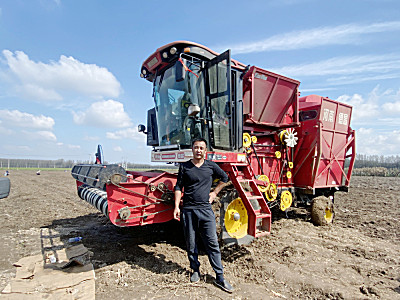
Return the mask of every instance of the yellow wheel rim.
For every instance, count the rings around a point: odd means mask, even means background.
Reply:
[[[257,137],[255,136],[253,136],[252,135],[251,140],[253,143],[257,143]]]
[[[257,179],[264,182],[268,183],[270,182],[268,176],[263,174],[263,175],[258,176],[258,178]],[[268,185],[258,185],[258,189],[263,193],[265,193],[267,190],[268,189]]]
[[[333,220],[334,213],[333,212],[328,206],[327,208],[326,206],[325,211],[324,217],[327,222],[327,223],[331,223]]]
[[[275,154],[276,158],[280,159],[281,157],[281,152],[280,151],[276,151]]]
[[[237,198],[231,202],[228,206],[225,213],[224,220],[225,229],[230,236],[237,239],[241,238],[247,235],[248,225],[248,218],[247,211],[241,199],[242,198]]]
[[[291,170],[293,167],[293,162],[289,162],[288,165]]]
[[[289,180],[292,176],[292,175],[291,171],[287,171],[286,175],[288,179],[289,177]]]
[[[243,136],[243,147],[247,148],[251,146],[251,137],[249,133],[244,133]]]
[[[274,183],[270,183],[267,188],[267,192],[266,190],[265,194],[268,201],[274,201],[277,197],[277,188],[275,184]]]
[[[283,191],[281,195],[280,209],[283,211],[284,211],[291,206],[292,202],[292,194],[288,191]]]

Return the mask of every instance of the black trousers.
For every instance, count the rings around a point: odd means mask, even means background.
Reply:
[[[215,216],[211,208],[193,209],[187,209],[183,208],[181,212],[181,219],[183,224],[184,234],[186,242],[188,258],[190,262],[190,266],[193,271],[199,271],[200,263],[198,260],[198,249],[196,239],[197,233],[201,237],[207,253],[211,265],[217,276],[217,280],[223,280],[223,268],[221,260],[221,256],[216,229]]]

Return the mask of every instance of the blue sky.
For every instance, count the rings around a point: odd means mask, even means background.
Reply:
[[[106,160],[113,162],[127,161],[139,163],[150,163],[150,148],[145,145],[145,135],[137,133],[137,124],[146,124],[146,112],[153,106],[151,83],[138,77],[142,62],[160,46],[178,40],[194,41],[220,52],[231,48],[233,58],[247,64],[254,65],[299,80],[301,95],[318,94],[353,105],[352,127],[357,131],[357,154],[400,155],[400,3],[396,0],[375,0],[325,1],[303,0],[195,1],[49,0],[1,0],[0,8],[0,158],[7,158],[92,160],[98,143],[102,144]]]

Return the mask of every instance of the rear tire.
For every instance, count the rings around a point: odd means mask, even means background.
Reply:
[[[311,205],[311,219],[313,224],[317,226],[325,226],[330,225],[334,222],[333,221],[335,215],[334,210],[334,206],[330,198],[324,196],[321,196],[314,198]]]

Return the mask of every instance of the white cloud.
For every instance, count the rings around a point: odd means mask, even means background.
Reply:
[[[6,128],[2,126],[0,126],[0,134],[3,135],[11,135],[15,132],[14,131],[8,128]],[[1,121],[0,123],[1,125]]]
[[[146,135],[137,131],[137,128],[128,128],[114,132],[107,132],[105,136],[109,139],[119,140],[124,139],[130,139],[138,141],[144,143],[146,142]]]
[[[81,149],[81,147],[82,146],[78,145],[67,144],[66,147],[67,145],[68,149]]]
[[[352,115],[352,123],[362,122],[367,120],[369,121],[374,117],[378,116],[379,112],[378,113],[379,106],[371,101],[365,100],[362,96],[358,94],[354,94],[353,96],[343,95],[338,97],[337,101],[349,104],[353,106]]]
[[[82,112],[73,112],[73,119],[76,124],[81,125],[88,125],[90,126],[108,128],[108,127],[115,128],[120,128],[127,127],[132,125],[131,121],[128,115],[124,110],[124,107],[122,103],[114,100],[106,100],[93,103],[86,111]]]
[[[399,73],[385,74],[392,72],[396,72],[400,70],[400,55],[394,54],[390,54],[386,55],[371,55],[357,56],[337,57],[331,58],[327,60],[305,64],[287,66],[280,68],[271,70],[279,74],[285,74],[293,77],[316,76],[339,75],[346,75],[363,74],[362,78],[365,80],[371,76],[371,74],[380,74],[374,76],[371,80],[383,79],[382,76],[393,78],[400,77]],[[332,82],[339,81],[343,83],[354,77],[345,76],[343,77],[335,77],[329,80]],[[379,79],[375,77],[379,75]],[[367,76],[364,74],[370,74]]]
[[[352,123],[364,126],[373,122],[376,126],[381,125],[386,126],[386,128],[400,125],[400,118],[395,118],[400,116],[400,88],[396,93],[393,89],[388,89],[381,92],[378,84],[367,96],[367,97],[357,94],[351,96],[347,95],[343,95],[337,98],[337,101],[346,103],[353,106]]]
[[[56,135],[52,132],[43,130],[44,131],[35,131],[35,132],[23,130],[24,131],[20,131],[24,134],[25,138],[25,139],[32,140],[46,141],[55,142],[57,141]]]
[[[336,90],[336,88],[315,88],[305,89],[301,89],[301,88],[300,86],[299,91],[302,93],[310,93],[323,92]]]
[[[63,93],[74,93],[81,94],[92,97],[116,97],[120,94],[121,88],[120,84],[113,74],[103,67],[100,67],[94,64],[85,64],[74,58],[61,55],[59,61],[47,63],[32,61],[23,51],[15,51],[15,53],[8,50],[3,50],[3,54],[6,59],[8,68],[9,80],[14,79],[14,84],[18,93],[26,98],[30,98],[36,100],[60,100]]]
[[[400,101],[396,102],[390,102],[383,104],[383,109],[386,113],[391,114],[400,114]]]
[[[73,150],[77,149],[81,149],[81,146],[79,145],[63,144],[65,143],[59,142],[55,144],[60,147],[67,147],[69,149],[73,149]]]
[[[93,136],[85,135],[83,138],[83,140],[88,141],[98,141],[99,139],[99,137],[97,136]]]
[[[399,90],[396,92],[392,90],[389,90],[385,91],[384,95],[386,99],[386,100],[382,107],[385,113],[389,115],[398,115],[400,118],[400,87]]]
[[[112,148],[114,149],[113,150],[116,152],[122,152],[122,148],[120,146],[116,146]]]
[[[63,97],[53,89],[46,89],[40,86],[28,83],[28,84],[16,86],[16,91],[21,97],[39,101],[59,101],[63,100]]]
[[[2,120],[2,124],[10,128],[13,127],[34,128],[35,129],[52,129],[55,123],[54,119],[50,117],[42,116],[44,115],[37,116],[27,113],[21,112],[17,110],[9,111],[11,110],[0,110],[0,119]]]
[[[393,22],[387,22],[367,24],[348,24],[332,27],[323,27],[299,31],[295,31],[284,34],[272,36],[272,37],[262,40],[253,42],[247,42],[228,46],[218,47],[220,51],[230,48],[235,54],[244,53],[250,53],[272,51],[279,51],[314,48],[314,47],[330,45],[351,44],[358,44],[363,42],[363,36],[368,34],[395,31],[400,31],[400,21],[395,21]]]
[[[374,155],[398,155],[400,147],[400,130],[396,130],[385,132],[379,132],[378,130],[371,128],[359,128],[356,133],[356,152],[361,154]]]

